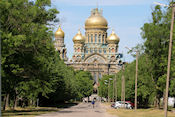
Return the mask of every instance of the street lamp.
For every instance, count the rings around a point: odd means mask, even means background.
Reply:
[[[138,73],[138,59],[139,51],[137,50],[133,52],[136,52],[136,73],[135,77],[136,75],[135,80],[135,110],[137,110],[137,87]],[[126,47],[124,48],[126,48],[130,50],[132,50],[130,48]]]
[[[125,78],[124,74],[125,66],[124,67],[125,63],[126,62],[122,62],[122,93],[121,97],[122,95],[121,101],[125,102]]]
[[[168,61],[167,73],[166,84],[166,89],[165,98],[164,113],[165,114],[164,117],[167,117],[167,113],[168,99],[169,84],[170,71],[171,59],[172,47],[173,33],[174,19],[175,8],[175,4],[174,4],[173,0],[172,1],[172,6],[166,5],[160,3],[154,2],[155,4],[168,7],[172,7],[172,17],[171,22],[170,37],[169,46]]]
[[[109,98],[110,93],[109,95],[110,91],[109,93],[110,85],[110,81],[114,79],[110,78],[109,77],[109,81],[107,80],[105,80],[105,84],[108,84],[108,102],[110,102],[110,96]]]

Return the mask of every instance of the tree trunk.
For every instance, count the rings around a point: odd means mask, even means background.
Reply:
[[[33,101],[34,100],[30,99],[28,105],[28,106],[32,107],[30,106],[33,106]]]
[[[3,110],[7,109],[6,108],[6,96],[5,94],[3,101],[4,102],[3,105]]]
[[[18,97],[16,95],[15,97],[13,109],[15,110],[17,106],[18,101]]]
[[[9,109],[9,94],[10,93],[6,94],[5,105],[5,111],[8,107]]]
[[[161,109],[160,108],[160,98],[157,96],[156,96],[154,104],[155,108]]]
[[[164,110],[165,104],[165,96],[166,92],[164,90],[163,97],[163,104],[162,105]]]

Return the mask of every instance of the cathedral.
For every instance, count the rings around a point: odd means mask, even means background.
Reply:
[[[80,30],[79,29],[77,33],[72,39],[74,43],[73,48],[74,46],[74,53],[71,60],[70,60],[66,57],[66,53],[67,51],[65,47],[64,40],[64,33],[60,26],[58,29],[55,33],[55,46],[56,50],[60,53],[60,58],[65,61],[66,65],[72,67],[76,70],[80,70],[89,71],[92,75],[94,79],[94,84],[98,86],[98,81],[103,75],[108,74],[108,75],[117,73],[121,68],[119,64],[120,64],[122,56],[122,54],[118,53],[118,45],[120,40],[119,38],[113,30],[109,36],[107,33],[108,27],[108,23],[106,19],[104,18],[102,14],[102,10],[100,10],[97,8],[93,9],[92,8],[91,15],[86,19],[85,24],[85,34],[82,34]]]

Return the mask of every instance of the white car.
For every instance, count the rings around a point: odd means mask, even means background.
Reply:
[[[114,105],[114,108],[118,109],[121,108],[132,109],[132,107],[130,103],[122,101],[116,101]]]

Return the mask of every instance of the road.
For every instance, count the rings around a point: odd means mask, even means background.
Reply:
[[[102,104],[98,102],[96,104],[95,102],[95,107],[93,108],[91,104],[92,103],[81,103],[75,106],[68,108],[60,110],[62,111],[54,112],[50,113],[37,116],[35,117],[116,117],[118,116],[108,114],[106,111],[106,107],[104,106],[102,106]]]

